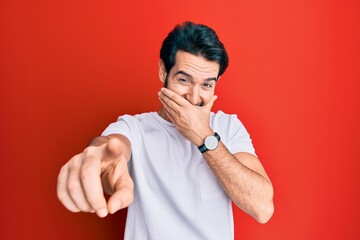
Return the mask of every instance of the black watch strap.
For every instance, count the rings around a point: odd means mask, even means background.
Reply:
[[[197,148],[199,149],[201,153],[204,153],[209,150],[207,148],[205,145],[205,143],[201,145]],[[217,139],[219,142],[221,139],[218,133],[215,132],[214,135]]]

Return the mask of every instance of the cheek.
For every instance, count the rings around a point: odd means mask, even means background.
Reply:
[[[184,85],[175,83],[170,81],[167,88],[173,91],[179,95],[185,98],[187,94],[191,94],[192,93],[191,86],[189,85]],[[199,86],[197,94],[206,105],[209,101],[210,101],[214,94],[214,89],[210,90],[205,90],[200,87]]]
[[[169,89],[173,91],[179,95],[184,97],[189,91],[189,86],[185,86],[185,85],[170,83],[169,81],[168,88]]]
[[[204,93],[202,95],[203,100],[205,103],[206,104],[210,101],[214,94],[214,92],[212,91],[204,91]]]

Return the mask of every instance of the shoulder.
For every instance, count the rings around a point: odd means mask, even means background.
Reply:
[[[246,152],[250,153],[256,156],[254,147],[253,147],[251,138],[245,127],[242,123],[238,118],[236,114],[227,114],[221,111],[216,112],[218,113],[212,113],[212,129],[217,132],[218,132],[225,145],[231,153]]]
[[[229,114],[225,113],[222,111],[217,111],[216,113],[212,112],[211,113],[211,120],[213,123],[226,124],[226,125],[231,124],[240,124],[242,125],[239,119],[238,118],[237,114]]]
[[[132,115],[126,114],[122,115],[118,117],[117,121],[123,121],[129,124],[130,123],[139,123],[145,121],[152,121],[154,118],[154,112],[147,112],[145,113],[141,113]]]
[[[147,127],[155,124],[151,124],[154,122],[154,115],[153,111],[148,113],[144,113],[132,115],[126,114],[122,115],[117,118],[117,121],[112,123],[103,131],[102,136],[106,136],[112,134],[120,134],[125,136],[131,141],[136,136],[144,132],[144,129],[148,129],[150,127]]]
[[[248,134],[245,127],[238,117],[237,114],[228,114],[221,111],[219,111],[215,113],[211,113],[211,119],[210,123],[213,130],[221,132],[223,135],[231,137],[238,134],[243,135],[247,135]]]

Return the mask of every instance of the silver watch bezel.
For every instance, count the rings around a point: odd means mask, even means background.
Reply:
[[[211,135],[206,137],[204,143],[205,147],[209,150],[213,150],[216,149],[219,143],[219,140],[213,135]]]

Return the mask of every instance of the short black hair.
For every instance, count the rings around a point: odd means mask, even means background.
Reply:
[[[219,72],[217,78],[221,76],[225,71],[228,65],[229,60],[228,55],[224,46],[218,37],[215,31],[209,27],[205,25],[201,24],[197,24],[190,22],[185,22],[182,24],[178,24],[168,35],[164,40],[160,52],[160,57],[164,63],[167,74],[175,64],[175,59],[176,53],[180,50],[196,55],[199,55],[210,61],[216,61],[219,65]]]

